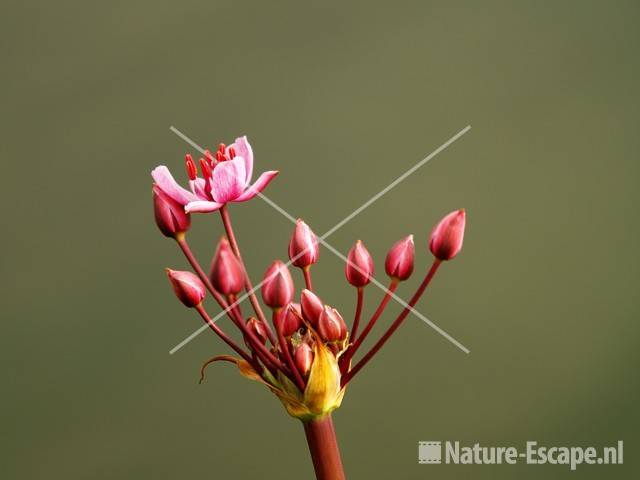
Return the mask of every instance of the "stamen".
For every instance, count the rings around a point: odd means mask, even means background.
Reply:
[[[226,149],[226,145],[224,143],[220,143],[218,147],[218,151],[223,154],[225,154],[224,153]]]
[[[222,162],[226,160],[224,154],[219,151],[216,151],[216,159],[218,162]]]
[[[185,158],[186,168],[188,176],[190,180],[195,180],[197,177],[197,169],[194,161],[191,155],[186,153]]]
[[[206,179],[210,178],[212,174],[212,171],[209,162],[204,158],[200,158],[199,160],[202,173],[203,177]]]
[[[229,159],[233,159],[236,155],[236,153],[234,147],[230,147],[228,152],[229,158]]]
[[[211,167],[215,162],[215,161],[214,157],[208,149],[206,149],[204,153],[205,158],[207,159]]]

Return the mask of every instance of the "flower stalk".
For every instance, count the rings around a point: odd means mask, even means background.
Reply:
[[[345,480],[345,476],[339,448],[331,414],[304,422],[303,423],[304,429],[317,480]]]

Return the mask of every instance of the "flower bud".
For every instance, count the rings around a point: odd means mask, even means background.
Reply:
[[[293,265],[300,268],[305,268],[317,262],[319,255],[319,248],[317,238],[315,234],[305,222],[299,219],[296,222],[295,228],[290,241],[288,253]]]
[[[232,250],[228,240],[223,236],[217,246],[212,262],[210,272],[210,279],[214,288],[225,295],[234,295],[243,290],[245,277],[243,269],[238,259]]]
[[[391,277],[401,281],[408,279],[412,273],[414,268],[414,260],[415,248],[412,234],[395,243],[389,251],[386,257],[385,264],[386,273]]]
[[[346,339],[347,333],[347,328],[343,319],[337,310],[325,305],[318,321],[318,332],[323,340],[327,342],[333,342]]]
[[[264,280],[261,289],[262,296],[265,304],[273,309],[277,309],[285,306],[292,301],[294,293],[294,287],[293,280],[287,267],[281,260],[275,260],[265,273]]]
[[[430,237],[429,246],[430,250],[435,257],[440,260],[449,260],[455,257],[462,248],[465,228],[466,219],[465,210],[461,209],[450,213],[443,218],[436,226],[433,230]]]
[[[313,352],[310,346],[306,343],[301,343],[297,348],[294,353],[294,362],[297,368],[302,375],[306,376],[310,370],[313,362]]]
[[[302,325],[301,309],[300,304],[296,303],[290,303],[286,309],[282,316],[282,323],[280,327],[282,332],[285,337],[289,337],[299,330]]]
[[[184,207],[166,194],[158,185],[153,184],[153,193],[154,213],[157,226],[165,236],[174,238],[179,234],[186,232],[190,226],[190,215],[184,212]]]
[[[266,342],[268,337],[266,328],[263,322],[253,317],[251,317],[247,322],[247,327],[264,345]],[[247,345],[251,348],[254,348],[249,344]]]
[[[304,289],[301,294],[301,311],[305,319],[315,328],[317,328],[319,318],[324,306],[320,298],[308,289]]]
[[[204,284],[196,275],[191,272],[185,271],[176,271],[167,268],[166,271],[175,293],[179,300],[186,306],[191,308],[200,304],[206,296],[206,289]]]
[[[374,265],[372,257],[362,242],[358,240],[348,253],[346,266],[345,267],[345,274],[348,282],[353,286],[358,288],[366,286],[370,281],[374,273]]]

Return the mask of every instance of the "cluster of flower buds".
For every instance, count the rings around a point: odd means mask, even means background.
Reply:
[[[374,277],[375,271],[373,257],[359,239],[348,253],[345,269],[346,281],[357,290],[357,305],[351,329],[337,309],[323,302],[312,285],[310,268],[319,259],[319,240],[309,226],[301,220],[297,221],[288,246],[289,264],[276,259],[269,265],[260,284],[254,288],[246,272],[225,204],[232,201],[243,201],[257,194],[249,184],[253,153],[245,137],[231,145],[219,147],[214,155],[207,153],[200,162],[201,178],[192,157],[187,156],[186,164],[192,192],[177,187],[160,166],[154,172],[153,200],[156,223],[163,234],[176,239],[196,273],[166,270],[176,295],[185,306],[195,308],[216,334],[241,357],[217,357],[213,360],[234,358],[244,376],[264,382],[279,397],[291,415],[304,419],[324,415],[340,405],[346,385],[383,345],[404,319],[423,293],[442,261],[454,259],[462,247],[465,225],[465,211],[459,210],[448,214],[433,229],[429,239],[429,249],[435,258],[409,304],[368,352],[358,362],[353,363],[354,356],[385,309],[399,283],[408,280],[415,270],[416,254],[413,234],[399,239],[388,252],[383,266],[390,283],[387,288]],[[209,274],[205,274],[186,244],[185,234],[190,224],[189,211],[209,211],[220,210],[226,236],[220,239],[212,259]],[[225,333],[223,327],[211,319],[202,304],[208,290],[243,336],[244,347],[237,344]],[[377,308],[359,335],[357,331],[363,309],[364,290],[371,282],[383,288],[383,296]],[[288,265],[301,269],[305,288],[298,294]],[[254,312],[246,318],[239,306],[244,297],[249,297]],[[271,321],[266,317],[254,292],[259,288],[264,305],[271,310]]]

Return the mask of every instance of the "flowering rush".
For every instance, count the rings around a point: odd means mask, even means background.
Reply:
[[[423,269],[423,277],[408,304],[387,327],[367,352],[357,355],[363,343],[385,311],[398,285],[410,278],[416,269],[414,235],[407,235],[391,246],[384,262],[384,270],[390,281],[374,312],[360,330],[366,288],[374,277],[374,260],[362,241],[357,240],[349,252],[345,268],[345,284],[354,288],[356,303],[352,320],[333,307],[312,284],[311,267],[319,261],[319,242],[311,228],[301,220],[296,221],[287,249],[289,263],[277,259],[270,262],[259,285],[254,286],[246,270],[231,221],[227,204],[248,201],[264,190],[278,172],[266,171],[252,184],[253,151],[246,137],[239,137],[230,145],[220,144],[213,155],[207,150],[197,164],[189,154],[184,157],[189,189],[180,186],[165,165],[152,170],[154,214],[157,226],[165,236],[173,238],[194,271],[165,270],[175,295],[186,307],[194,309],[206,324],[234,353],[214,356],[201,367],[201,382],[209,365],[215,362],[229,362],[235,364],[243,376],[261,383],[279,399],[288,414],[302,421],[317,480],[339,480],[345,478],[331,413],[340,406],[349,384],[379,351],[402,323],[424,293],[442,263],[456,257],[462,248],[466,219],[464,210],[453,211],[436,224],[428,238],[428,247],[434,258],[430,266]],[[218,212],[225,232],[213,254],[208,275],[190,249],[186,236],[191,224],[191,213],[207,213]],[[205,305],[209,295],[231,322],[215,322]],[[289,266],[300,268],[304,287],[298,293]],[[226,333],[229,328],[238,328],[244,341],[241,345]],[[243,313],[239,304],[246,296],[251,304],[251,313]],[[259,289],[262,297],[262,304],[256,294]],[[269,319],[263,305],[269,309]]]

